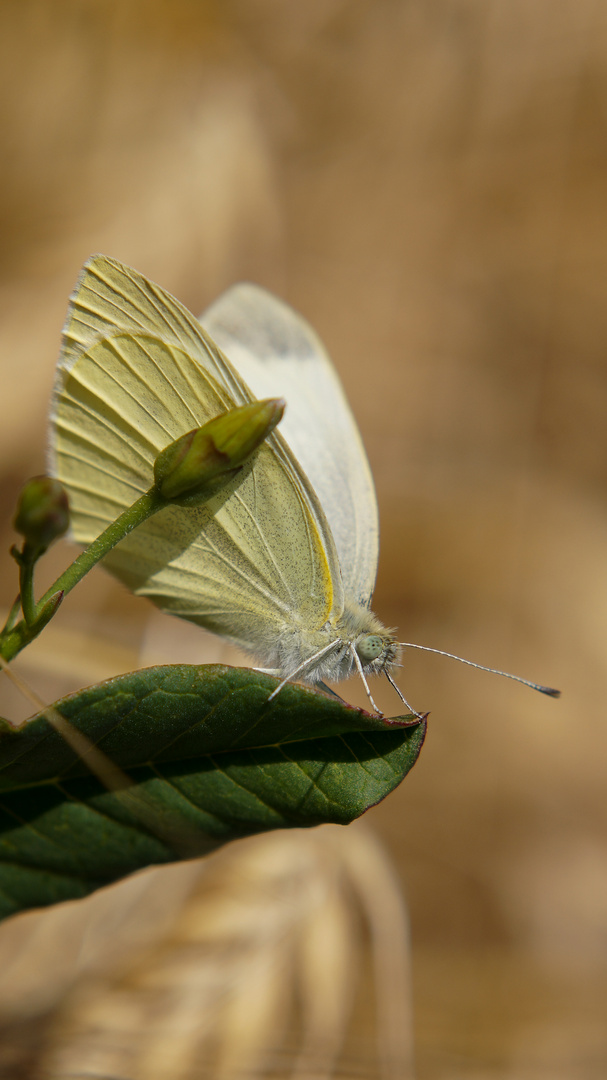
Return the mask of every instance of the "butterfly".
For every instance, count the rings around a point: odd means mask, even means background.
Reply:
[[[73,539],[87,545],[153,484],[154,460],[167,444],[224,411],[266,397],[282,397],[288,402],[284,419],[257,452],[252,466],[201,507],[167,506],[121,542],[104,560],[104,565],[135,594],[147,597],[161,610],[199,624],[249,652],[259,664],[282,680],[272,696],[292,677],[323,686],[359,672],[376,713],[366,676],[384,673],[409,708],[392,675],[402,646],[370,609],[378,562],[378,511],[373,481],[361,438],[334,367],[312,327],[286,304],[255,284],[233,285],[197,320],[178,300],[134,270],[99,254],[87,261],[70,301],[51,408],[49,468],[69,492]]]

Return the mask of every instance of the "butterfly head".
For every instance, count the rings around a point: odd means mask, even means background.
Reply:
[[[361,634],[352,644],[364,669],[374,673],[381,672],[392,667],[398,658],[398,645],[395,641],[390,631]]]

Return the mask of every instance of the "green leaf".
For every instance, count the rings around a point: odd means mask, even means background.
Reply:
[[[0,720],[0,918],[31,907],[83,896],[140,868],[205,853],[229,840],[276,828],[311,826],[326,822],[348,823],[394,790],[415,762],[425,736],[425,723],[403,717],[385,721],[312,689],[289,683],[272,702],[267,702],[277,680],[247,668],[176,666],[151,668],[121,676],[58,701],[53,708],[128,776],[128,785],[108,791],[42,714],[16,730]]]

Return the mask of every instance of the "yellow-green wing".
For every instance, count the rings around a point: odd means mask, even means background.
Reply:
[[[163,289],[133,269],[103,255],[98,254],[91,257],[84,265],[70,300],[64,329],[59,369],[68,370],[80,354],[88,349],[95,341],[118,332],[150,335],[182,349],[200,362],[217,380],[235,393],[237,389],[232,380],[233,373],[194,317],[182,304]]]
[[[201,508],[167,507],[125,539],[105,560],[109,569],[135,592],[149,597],[163,610],[196,622],[233,640],[274,666],[277,636],[300,624],[309,629],[320,627],[343,602],[336,556],[325,520],[284,444],[273,435],[260,449],[251,469]],[[52,421],[52,470],[70,492],[73,536],[87,544],[153,483],[153,462],[159,451],[178,436],[243,400],[247,388],[243,386],[237,399],[195,357],[173,343],[144,334],[118,333],[95,342],[60,368]]]
[[[312,327],[290,307],[258,286],[244,283],[231,287],[200,316],[201,323],[254,393],[260,398],[282,396],[290,403],[280,430],[320,500],[336,545],[345,589],[350,598],[369,607],[375,583],[379,546],[378,510],[372,476],[360,435],[336,371],[325,349]]]

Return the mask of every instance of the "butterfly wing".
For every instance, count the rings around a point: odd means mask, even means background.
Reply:
[[[131,268],[103,255],[94,255],[85,263],[70,301],[66,323],[64,327],[59,372],[69,370],[79,355],[97,340],[108,337],[117,332],[129,332],[148,335],[177,346],[199,361],[220,383],[224,383],[235,395],[239,390],[233,383],[231,369],[218,354],[217,350],[201,331],[199,323],[185,307],[167,292]]]
[[[227,408],[252,400],[247,387],[185,308],[158,287],[116,262],[96,256],[87,266],[72,301],[56,383],[51,432],[51,468],[70,492],[73,537],[86,544],[152,484],[154,458],[168,442]],[[160,608],[199,623],[230,638],[272,664],[277,634],[296,624],[315,629],[343,608],[343,593],[335,547],[320,504],[284,441],[275,432],[259,450],[252,469],[202,508],[167,507],[128,537],[106,559],[107,566],[133,590],[151,598]],[[162,338],[132,331],[149,320],[154,332],[162,330]]]
[[[321,342],[309,324],[288,306],[257,285],[239,284],[228,290],[201,317],[201,323],[257,397],[283,396],[289,402],[280,431],[309,479],[320,500],[336,544],[346,593],[367,607],[374,588],[378,558],[378,511],[371,472],[358,430],[335,370]]]

